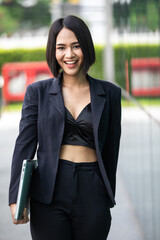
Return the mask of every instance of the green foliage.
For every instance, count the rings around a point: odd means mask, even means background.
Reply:
[[[14,103],[10,102],[12,103],[7,103],[7,105],[3,105],[2,108],[2,112],[12,112],[15,111],[13,112],[17,111],[21,111],[22,107],[22,102],[12,102]]]
[[[115,69],[115,77],[116,81],[121,87],[125,88],[125,62],[128,61],[129,71],[129,79],[131,79],[130,74],[131,76],[131,65],[130,63],[132,58],[143,58],[160,57],[160,45],[147,45],[143,44],[139,45],[130,45],[132,44],[124,45],[121,44],[114,46]]]
[[[130,63],[132,58],[142,58],[159,57],[160,53],[160,45],[121,45],[123,44],[114,46],[115,71],[115,80],[121,87],[125,88],[125,62],[128,61],[129,69],[129,78],[130,80],[131,67]],[[0,50],[0,71],[3,64],[9,62],[18,62],[39,61],[45,61],[45,49],[40,48],[42,49],[22,49],[4,50]],[[90,68],[89,73],[92,76],[99,79],[104,79],[103,66],[103,57],[104,47],[100,46],[96,46],[95,48],[96,52],[96,61],[94,65]]]
[[[147,0],[141,1],[133,0],[130,5],[130,24],[132,31],[143,30],[148,30],[155,31],[159,29],[159,8],[158,3],[156,0],[148,1]]]
[[[0,34],[5,32],[9,37],[13,32],[13,29],[18,29],[19,25],[19,24],[16,18],[14,18],[6,8],[7,7],[1,6],[0,9]]]
[[[44,26],[49,26],[51,22],[51,16],[49,6],[49,0],[39,0],[36,5],[32,6],[33,7],[28,7],[24,9],[23,13],[22,24],[24,28],[27,23],[28,28],[33,29]]]
[[[159,25],[158,25],[160,20],[159,11],[158,5],[154,2],[150,1],[149,3],[148,1],[147,8],[147,18],[148,26],[150,30],[154,31],[159,29]]]
[[[13,62],[21,62],[38,61],[44,61],[45,59],[45,49],[41,49],[43,48],[39,49],[22,49],[4,50],[0,50],[0,70],[4,63]]]
[[[92,65],[89,71],[89,74],[94,77],[99,79],[103,79],[103,52],[104,48],[101,46],[96,46],[95,50],[96,52],[96,60],[93,66]]]
[[[155,31],[159,29],[159,0],[150,0],[152,1],[146,0],[133,0],[129,3],[122,1],[115,1],[113,4],[113,11],[114,23],[115,27],[122,28],[129,27],[132,32],[141,31]]]
[[[0,35],[4,33],[5,33],[9,36],[18,31],[19,32],[27,30],[37,29],[37,28],[45,26],[49,26],[51,21],[50,5],[50,1],[48,0],[38,0],[36,4],[34,6],[26,7],[20,4],[20,0],[3,0],[0,4]]]
[[[113,7],[113,12],[114,20],[113,18],[114,24],[114,26],[120,28],[126,26],[127,26],[130,12],[129,11],[129,4],[125,2],[126,3],[121,4],[120,2],[114,2]]]

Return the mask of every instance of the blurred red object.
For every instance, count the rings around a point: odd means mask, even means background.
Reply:
[[[14,63],[7,63],[2,66],[2,75],[4,79],[3,94],[3,99],[7,102],[16,102],[23,101],[26,89],[27,86],[37,81],[44,80],[53,77],[52,73],[50,71],[48,66],[46,62],[16,62]]]
[[[141,58],[139,59],[132,59],[131,62],[132,73],[131,76],[131,82],[132,88],[131,86],[133,96],[156,96],[154,97],[160,96],[160,58]]]

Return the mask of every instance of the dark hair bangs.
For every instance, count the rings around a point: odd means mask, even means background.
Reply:
[[[49,32],[47,45],[46,52],[46,59],[49,67],[52,73],[55,77],[57,77],[59,73],[60,67],[56,59],[55,53],[56,51],[56,39],[58,34],[63,28],[63,18],[59,18],[61,19],[57,19],[52,25]]]

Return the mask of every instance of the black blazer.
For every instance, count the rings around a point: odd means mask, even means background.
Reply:
[[[27,88],[22,109],[22,115],[20,123],[20,131],[15,144],[12,162],[11,179],[9,191],[9,204],[16,202],[21,169],[23,159],[33,159],[37,150],[38,167],[34,175],[30,194],[32,198],[47,204],[51,202],[53,194],[58,165],[59,155],[64,130],[65,116],[65,110],[61,87],[61,80],[62,74],[57,78],[53,78],[31,84]],[[118,157],[121,128],[121,92],[120,88],[109,82],[95,79],[87,75],[87,78],[89,82],[91,98],[91,103],[93,126],[96,151],[99,166],[110,200],[110,207],[114,206],[115,202],[114,198],[115,194],[116,170]]]

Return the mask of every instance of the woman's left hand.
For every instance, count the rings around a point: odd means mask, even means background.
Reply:
[[[11,204],[10,207],[11,212],[12,216],[12,220],[14,224],[18,225],[19,224],[24,224],[28,222],[29,222],[28,213],[26,207],[24,210],[22,219],[18,220],[18,221],[14,219],[16,210],[16,204]]]

